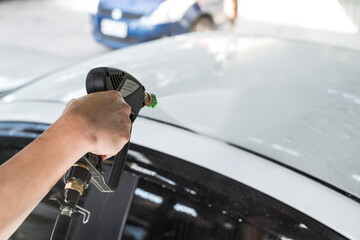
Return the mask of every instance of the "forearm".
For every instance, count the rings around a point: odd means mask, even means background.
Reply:
[[[129,140],[131,124],[129,117],[131,110],[117,91],[104,91],[106,92],[93,93],[69,102],[61,117],[38,138],[0,167],[0,212],[0,240],[9,238],[21,223],[68,169],[87,152],[110,157],[116,154]]]
[[[61,118],[39,137],[20,152],[0,167],[0,183],[4,183],[0,187],[0,239],[7,239],[55,184],[72,164],[88,151],[90,145],[79,130],[75,129],[76,126],[69,123],[69,119]]]

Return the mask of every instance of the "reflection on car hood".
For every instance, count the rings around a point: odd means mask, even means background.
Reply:
[[[117,67],[129,72],[140,80],[149,91],[157,94],[159,104],[155,110],[143,109],[142,115],[187,128],[199,133],[247,148],[305,172],[360,198],[360,162],[358,158],[360,151],[360,53],[330,47],[263,37],[247,37],[215,32],[176,37],[114,52],[93,60],[51,75],[15,92],[4,99],[5,102],[38,101],[56,101],[65,102],[71,99],[85,94],[84,83],[86,74],[92,67],[101,66]]]

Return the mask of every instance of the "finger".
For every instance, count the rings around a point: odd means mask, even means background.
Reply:
[[[76,99],[71,99],[68,103],[67,101],[66,108],[68,108],[74,101],[75,103]]]
[[[123,103],[122,107],[121,105],[122,108],[121,109],[124,113],[125,114],[128,116],[130,116],[131,112],[131,108],[130,105],[126,104],[128,103]]]
[[[107,160],[112,157],[116,155],[118,152],[110,154],[103,155],[103,156],[102,160]]]
[[[107,94],[112,97],[115,98],[123,100],[122,94],[118,91],[114,90],[109,90],[111,91],[107,91],[106,95]]]

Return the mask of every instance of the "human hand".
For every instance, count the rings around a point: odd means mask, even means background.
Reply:
[[[86,141],[88,148],[87,152],[91,152],[98,155],[104,155],[106,159],[118,153],[129,140],[130,134],[131,122],[129,118],[131,112],[131,108],[123,99],[120,93],[116,91],[103,91],[89,94],[80,98],[71,100],[67,105],[61,118],[73,126],[80,138]]]

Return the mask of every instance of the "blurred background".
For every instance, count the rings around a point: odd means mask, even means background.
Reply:
[[[321,43],[360,50],[360,0],[207,0],[99,0],[42,0],[0,0],[0,92],[4,92],[42,75],[55,70],[118,48],[123,48],[160,38],[173,36],[193,31],[214,30],[223,30],[225,34],[232,31],[250,35],[269,35]]]

